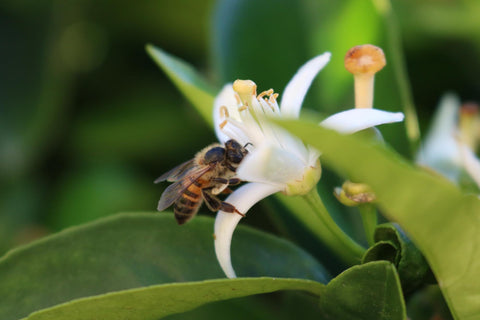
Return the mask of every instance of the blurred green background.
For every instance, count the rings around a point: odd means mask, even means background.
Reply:
[[[325,51],[332,51],[332,61],[316,80],[304,104],[306,109],[324,116],[353,106],[353,80],[343,68],[343,55],[353,45],[371,43],[383,47],[387,57],[387,67],[377,76],[375,106],[389,110],[402,110],[402,103],[393,68],[389,64],[392,36],[386,20],[378,14],[377,7],[382,1],[352,0],[347,1],[227,0],[214,1],[178,0],[111,1],[107,0],[2,0],[0,4],[0,37],[2,45],[0,71],[0,254],[17,245],[70,226],[122,211],[154,211],[164,185],[154,185],[153,180],[168,169],[192,157],[197,150],[215,141],[213,132],[145,53],[145,44],[151,43],[191,63],[217,87],[236,78],[249,78],[255,81],[261,90],[272,88],[281,93],[289,79],[306,60]],[[464,100],[480,101],[480,18],[480,3],[476,0],[403,0],[392,3],[422,131],[426,129],[440,96],[447,91],[454,91]],[[380,128],[394,148],[405,156],[410,157],[402,124]],[[266,215],[252,215],[244,222],[275,232]],[[276,205],[266,203],[262,211],[273,211]]]

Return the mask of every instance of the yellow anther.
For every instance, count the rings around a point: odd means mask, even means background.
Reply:
[[[227,125],[228,121],[226,120],[225,120],[219,125],[220,129],[222,129]]]
[[[239,110],[237,111],[241,112],[248,109],[248,107],[244,105],[243,105],[237,109]]]
[[[277,93],[270,95],[269,101],[272,103],[275,103],[277,98],[279,95],[280,94]]]
[[[229,113],[227,107],[225,106],[221,106],[220,109],[220,117],[223,118],[227,118],[229,117]]]
[[[257,96],[257,98],[258,100],[266,96],[268,96],[272,95],[274,91],[273,89],[269,89],[269,90],[264,91]]]
[[[237,105],[241,105],[242,103],[242,102],[238,94],[236,93],[235,92],[234,96],[236,100],[237,104]]]

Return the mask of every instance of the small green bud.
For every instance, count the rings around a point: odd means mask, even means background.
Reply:
[[[350,181],[346,181],[341,188],[339,187],[335,188],[334,194],[338,201],[347,206],[357,206],[366,203],[371,203],[376,200],[376,196],[368,185],[361,183],[354,183]]]

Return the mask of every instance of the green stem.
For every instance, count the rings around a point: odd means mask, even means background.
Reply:
[[[319,219],[324,228],[323,232],[321,234],[321,238],[331,249],[351,263],[359,263],[365,251],[366,250],[348,236],[335,222],[332,218],[320,197],[316,188],[315,188],[303,197],[316,215],[316,218]]]
[[[396,78],[405,115],[405,120],[406,132],[410,145],[410,150],[413,157],[416,153],[420,142],[420,131],[416,112],[413,100],[407,72],[405,65],[405,59],[401,42],[401,37],[397,22],[391,6],[390,0],[373,0],[380,14],[384,17],[387,33],[387,38],[389,50],[391,56],[389,60],[393,68]]]
[[[364,228],[366,237],[368,242],[370,246],[374,244],[374,233],[376,228],[377,222],[377,213],[375,208],[374,205],[366,203],[359,206],[358,207],[359,210],[361,215]]]

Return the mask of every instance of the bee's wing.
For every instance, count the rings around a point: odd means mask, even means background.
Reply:
[[[204,174],[211,170],[211,166],[202,166],[200,167],[195,167],[191,169],[184,173],[182,179],[175,182],[165,189],[162,195],[158,204],[157,210],[162,211],[174,203],[185,191],[185,190]]]
[[[172,182],[180,180],[195,166],[194,159],[185,162],[175,167],[162,175],[155,180],[154,183],[159,183],[159,182],[167,180],[167,181]]]

